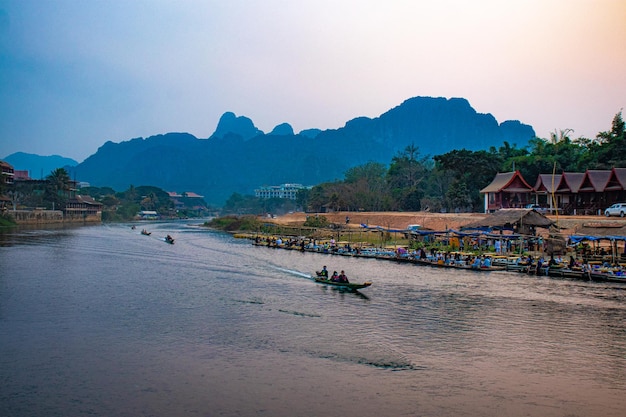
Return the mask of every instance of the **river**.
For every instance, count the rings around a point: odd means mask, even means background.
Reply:
[[[326,255],[257,247],[223,233],[207,230],[191,222],[147,223],[152,236],[143,236],[127,223],[41,230],[21,229],[0,233],[0,416],[65,416],[487,416],[623,416],[626,409],[626,287],[614,284],[586,282],[501,272],[482,273],[440,269],[378,260]],[[325,264],[331,271],[344,269],[352,281],[372,280],[373,286],[352,294],[314,283],[309,275]],[[173,245],[163,242],[167,233],[177,239]]]

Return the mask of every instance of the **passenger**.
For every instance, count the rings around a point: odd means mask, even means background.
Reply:
[[[485,268],[490,268],[491,266],[491,259],[490,257],[486,257],[483,262],[482,267]]]
[[[338,277],[338,282],[347,283],[349,283],[348,279],[343,270],[341,270],[341,272],[339,276]]]
[[[549,266],[551,267],[558,264],[558,263],[552,254],[549,261]]]
[[[334,271],[330,279],[330,280],[334,282],[338,282],[339,278],[338,273],[337,275],[337,271]]]
[[[476,269],[480,268],[481,264],[481,260],[480,257],[476,256],[474,260],[471,266],[471,267]]]

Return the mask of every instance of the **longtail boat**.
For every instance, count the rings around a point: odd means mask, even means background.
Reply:
[[[359,283],[341,282],[333,281],[323,276],[321,276],[319,272],[316,272],[315,282],[349,290],[354,291],[371,286],[373,282],[366,281],[368,282]]]

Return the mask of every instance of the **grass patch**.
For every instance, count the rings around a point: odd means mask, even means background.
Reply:
[[[14,226],[17,224],[13,218],[9,213],[2,213],[4,214],[0,214],[0,227],[7,227]]]

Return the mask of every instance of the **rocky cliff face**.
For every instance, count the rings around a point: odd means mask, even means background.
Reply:
[[[415,97],[375,118],[358,117],[347,122],[343,128],[323,131],[311,128],[296,135],[287,123],[280,124],[269,134],[265,134],[248,118],[229,112],[222,116],[214,134],[208,139],[199,139],[187,133],[170,133],[144,139],[138,138],[116,144],[109,141],[76,168],[76,177],[95,186],[110,186],[117,190],[124,190],[130,185],[154,185],[169,191],[194,191],[204,195],[207,202],[220,205],[234,192],[251,195],[258,186],[286,183],[299,183],[310,185],[342,178],[348,168],[372,161],[388,164],[393,156],[410,145],[418,146],[422,156],[443,154],[454,149],[478,150],[501,146],[504,141],[522,148],[535,134],[532,127],[516,121],[507,121],[499,124],[492,115],[477,113],[465,99]]]

